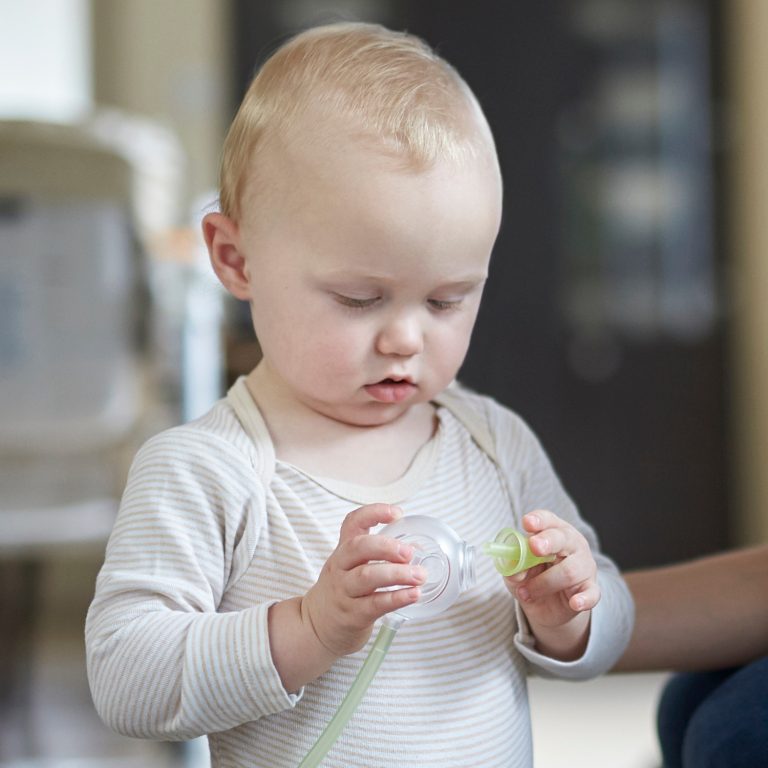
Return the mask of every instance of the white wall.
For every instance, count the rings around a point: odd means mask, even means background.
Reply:
[[[0,0],[0,88],[0,118],[20,118],[66,120],[71,119],[90,109],[92,101],[90,26],[90,0]]]

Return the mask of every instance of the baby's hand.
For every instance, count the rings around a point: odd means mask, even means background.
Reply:
[[[419,584],[423,583],[426,573],[422,567],[409,565],[413,552],[412,547],[387,536],[370,534],[370,529],[376,525],[392,523],[404,514],[399,508],[384,504],[372,504],[357,509],[347,515],[341,527],[339,544],[322,568],[318,581],[303,598],[301,609],[302,617],[309,621],[320,643],[335,656],[341,656],[360,650],[369,638],[374,622],[383,615],[416,602],[420,595]],[[377,591],[385,587],[402,586],[397,590]]]
[[[549,511],[539,510],[523,516],[523,527],[531,534],[529,543],[535,555],[556,555],[554,562],[532,568],[526,572],[505,579],[508,589],[516,596],[536,638],[538,650],[561,659],[577,658],[585,649],[589,628],[589,612],[600,600],[600,591],[597,581],[597,567],[586,539],[572,526]]]

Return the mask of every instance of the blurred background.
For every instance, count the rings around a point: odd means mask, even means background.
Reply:
[[[259,355],[244,306],[229,301],[212,277],[199,233],[199,220],[216,202],[217,165],[222,138],[254,69],[285,37],[311,24],[342,19],[376,21],[419,34],[455,65],[478,95],[494,131],[505,181],[505,212],[484,302],[461,379],[520,412],[540,436],[568,490],[622,569],[655,565],[768,539],[768,218],[763,211],[768,194],[768,4],[761,0],[543,0],[533,3],[437,0],[25,0],[0,2],[0,431],[0,766],[205,766],[205,745],[147,744],[115,736],[101,726],[90,704],[83,658],[82,625],[131,456],[149,434],[204,412],[237,376],[250,370]],[[649,768],[657,762],[651,715],[661,677],[629,675],[578,688],[535,683],[532,692],[538,767],[602,763],[595,744],[581,758],[552,751],[588,690],[606,707],[601,722],[622,741],[609,744],[605,765]]]

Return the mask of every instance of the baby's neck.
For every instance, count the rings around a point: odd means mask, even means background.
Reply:
[[[316,413],[302,413],[258,385],[258,378],[248,377],[248,385],[266,423],[273,441],[277,458],[294,465],[309,474],[319,477],[331,478],[359,485],[384,486],[397,480],[404,475],[417,453],[434,434],[436,423],[434,407],[428,403],[414,405],[393,421],[378,426],[359,426],[344,423]]]
[[[300,445],[293,443],[276,448],[277,457],[294,465],[311,475],[339,480],[358,485],[377,487],[385,486],[401,478],[407,471],[417,453],[432,436],[435,424],[434,409],[428,405],[413,407],[396,422],[374,427],[346,427],[330,430],[327,435],[315,434],[315,440],[307,440]]]

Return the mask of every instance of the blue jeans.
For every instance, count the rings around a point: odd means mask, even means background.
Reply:
[[[768,656],[739,668],[703,673],[687,673],[675,675],[666,685],[662,694],[657,715],[658,732],[665,768],[755,768],[768,766]]]

